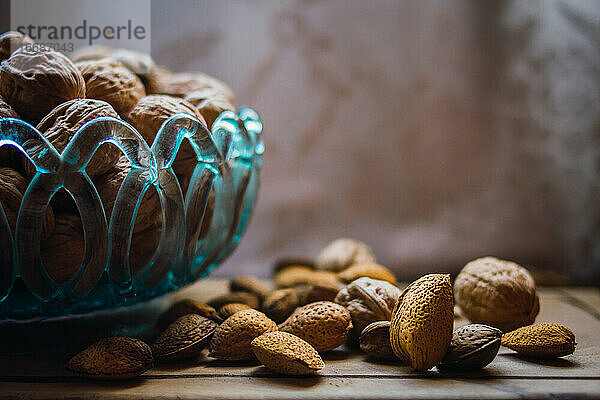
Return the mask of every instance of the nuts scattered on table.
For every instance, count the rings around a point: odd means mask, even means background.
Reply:
[[[309,304],[299,308],[279,326],[279,330],[293,334],[303,339],[309,343],[319,352],[325,352],[336,348],[341,345],[347,340],[349,332],[352,327],[352,320],[350,314],[347,309],[340,305],[332,302],[323,301]]]
[[[338,272],[354,264],[365,263],[375,263],[376,260],[371,249],[364,243],[355,239],[341,238],[333,241],[326,246],[318,255],[316,261],[316,268]]]
[[[186,359],[199,356],[200,352],[208,345],[218,326],[214,321],[196,314],[189,314],[181,317],[171,324],[166,329],[157,339],[152,346],[152,351],[156,360],[163,361],[174,361]]]
[[[254,354],[251,347],[251,343],[253,339],[267,332],[273,332],[277,330],[277,326],[275,322],[271,320],[263,313],[253,309],[249,309],[240,311],[226,319],[217,329],[209,346],[209,355],[220,360],[250,360],[254,358]]]
[[[452,338],[453,320],[453,303],[452,288],[449,275],[441,274],[428,274],[409,285],[399,298],[393,311],[390,330],[390,343],[395,354],[414,369],[420,371],[428,370],[442,361],[446,353]]]
[[[535,358],[553,358],[565,356],[571,354],[575,351],[576,342],[574,333],[570,329],[563,325],[555,323],[539,323],[533,325],[525,326],[504,334],[501,339],[502,345],[511,349],[525,356]]]
[[[378,321],[370,324],[363,329],[359,339],[360,349],[368,355],[375,358],[388,359],[397,359],[392,349],[390,342],[390,321]]]
[[[456,329],[453,333],[452,339],[447,352],[443,360],[437,367],[441,370],[474,370],[483,368],[493,361],[497,354],[501,344],[502,331],[493,327],[481,324],[469,324]]]
[[[112,380],[129,379],[138,376],[149,369],[153,367],[154,361],[151,349],[145,342],[134,338],[124,337],[109,337],[101,340],[79,353],[69,360],[66,367],[77,375],[88,378],[104,380]]]
[[[289,375],[306,375],[313,374],[324,368],[325,364],[317,351],[307,342],[299,337],[286,332],[278,331],[264,334],[254,339],[251,343],[252,349],[255,355],[262,364],[276,372]]]
[[[454,289],[456,302],[465,316],[472,322],[486,324],[500,329],[505,332],[533,323],[539,311],[539,302],[533,278],[526,269],[515,263],[492,257],[483,257],[470,262],[461,270],[454,283]]]

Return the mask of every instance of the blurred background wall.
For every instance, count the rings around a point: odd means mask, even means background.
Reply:
[[[555,1],[349,1],[345,0],[309,1],[186,1],[152,2],[152,54],[157,62],[177,71],[202,70],[230,83],[240,104],[249,104],[262,114],[267,148],[258,205],[247,234],[233,256],[215,272],[222,276],[245,272],[267,277],[272,261],[280,255],[298,254],[315,255],[328,241],[341,236],[360,238],[372,246],[381,263],[394,269],[403,280],[433,271],[457,272],[468,260],[485,255],[498,255],[543,270],[554,270],[582,283],[599,283],[600,265],[600,2],[575,0]]]

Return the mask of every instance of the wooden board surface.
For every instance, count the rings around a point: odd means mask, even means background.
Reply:
[[[510,350],[502,348],[494,361],[485,369],[476,373],[441,374],[434,369],[426,373],[415,373],[407,367],[391,362],[382,363],[368,358],[354,350],[344,347],[323,355],[326,365],[319,376],[298,378],[280,376],[259,365],[220,362],[205,356],[183,364],[159,365],[135,380],[119,383],[85,381],[71,375],[63,366],[71,350],[67,344],[83,330],[112,328],[130,324],[138,325],[151,324],[159,313],[173,298],[155,301],[148,305],[114,314],[103,314],[74,321],[57,321],[53,323],[14,327],[0,326],[3,338],[0,348],[0,399],[90,398],[99,399],[190,399],[207,398],[230,399],[273,399],[296,398],[318,399],[337,398],[515,398],[600,398],[600,291],[587,288],[541,288],[541,311],[536,322],[558,322],[569,326],[576,334],[578,345],[574,355],[555,360],[537,362],[519,358]],[[176,294],[174,298],[191,297],[206,300],[225,291],[226,283],[222,280],[204,280]],[[465,320],[456,320],[456,326],[464,324]]]

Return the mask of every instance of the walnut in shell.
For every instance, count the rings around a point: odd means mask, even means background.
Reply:
[[[175,114],[180,113],[187,113],[197,118],[203,123],[205,123],[204,119],[195,107],[182,99],[164,95],[150,95],[141,99],[131,111],[126,115],[126,120],[137,129],[150,146],[154,141],[155,137],[161,126],[166,120]],[[173,168],[178,176],[182,175],[187,176],[191,175],[196,165],[197,158],[191,146],[189,144],[181,146],[173,165]]]
[[[61,104],[55,108],[37,125],[37,129],[43,134],[56,149],[60,154],[64,150],[77,131],[85,124],[99,117],[107,117],[120,118],[112,106],[104,101],[88,99],[74,99]],[[116,164],[121,154],[120,150],[113,144],[103,143],[96,151],[86,167],[86,171],[90,177],[104,174]],[[27,164],[25,168],[29,177],[35,173],[33,165]]]
[[[346,307],[352,316],[353,323],[358,334],[360,334],[366,326],[376,321],[391,320],[392,312],[396,303],[402,292],[400,289],[388,282],[364,277],[353,281],[340,291],[335,298],[335,302]]]
[[[146,94],[144,86],[138,76],[124,66],[120,62],[105,59],[101,60],[80,62],[76,64],[81,72],[86,84],[86,96],[91,99],[103,100],[112,105],[116,112],[122,116],[126,115],[137,103]]]
[[[71,56],[71,60],[76,63],[85,61],[100,60],[111,56],[115,49],[109,47],[96,45],[89,46],[83,47],[75,51]]]
[[[206,88],[194,91],[187,94],[184,99],[194,105],[204,118],[209,128],[211,128],[214,122],[223,111],[235,111],[235,107],[229,99],[222,93],[212,88]]]
[[[0,166],[9,166],[13,167],[19,165],[20,155],[18,150],[13,146],[8,145],[0,146]],[[0,97],[0,118],[20,118],[14,109]]]
[[[122,155],[119,159],[115,166],[106,173],[94,179],[94,183],[103,204],[108,223],[110,220],[118,192],[124,180],[132,168],[126,156]],[[158,194],[154,187],[149,187],[146,192],[143,198],[137,214],[134,229],[134,234],[162,224],[162,211]]]
[[[200,72],[190,72],[188,73],[167,73],[162,75],[160,85],[158,89],[160,93],[178,97],[185,97],[193,92],[205,89],[211,89],[223,96],[225,100],[229,101],[232,105],[234,102],[234,95],[232,90],[225,83],[218,79]]]
[[[461,270],[454,283],[454,290],[456,302],[466,317],[472,322],[486,324],[500,329],[506,332],[533,323],[539,311],[539,301],[536,291],[535,282],[529,272],[518,264],[493,257],[484,257],[470,262]]]
[[[24,45],[34,45],[34,42],[32,38],[17,31],[8,31],[0,35],[0,62],[6,59],[8,59],[13,52],[20,47]]]
[[[18,214],[24,194],[29,184],[25,178],[14,169],[7,167],[0,167],[0,201],[6,216],[9,226],[14,238]],[[55,219],[53,211],[49,204],[42,225],[42,240],[48,238],[52,233],[55,226]]]
[[[77,215],[58,215],[55,219],[55,226],[52,235],[41,244],[41,256],[45,269],[50,277],[59,284],[65,283],[76,274],[80,267],[83,260],[85,249],[85,245],[83,229],[80,217]]]
[[[127,68],[138,76],[144,85],[147,93],[153,93],[153,88],[157,85],[155,82],[157,78],[155,76],[158,72],[159,68],[151,57],[147,54],[141,52],[125,49],[115,49],[109,56],[110,59],[120,62]]]
[[[69,100],[85,97],[85,83],[80,72],[67,57],[57,51],[36,51],[26,46],[21,46],[9,58],[0,64],[0,95],[28,122],[36,124],[56,106]]]

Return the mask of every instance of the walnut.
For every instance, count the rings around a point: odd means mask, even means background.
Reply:
[[[65,56],[58,52],[50,50],[46,51],[35,51],[27,46],[21,46],[9,58],[0,64],[0,95],[28,122],[36,124],[55,107],[68,100],[85,97],[85,83],[81,74],[72,62]]]
[[[85,249],[85,244],[82,224],[79,215],[57,215],[54,230],[51,236],[41,243],[41,253],[43,264],[48,274],[56,283],[61,284],[66,282],[77,273],[83,260]]]
[[[110,117],[119,118],[118,114],[114,110],[111,105],[103,101],[88,99],[77,99],[63,103],[54,109],[38,124],[37,128],[50,142],[56,149],[60,153],[64,150],[77,131],[85,124],[99,117]],[[103,174],[115,165],[121,154],[120,150],[113,145],[106,143],[98,148],[85,170],[91,177]],[[27,164],[25,168],[28,176],[34,175],[35,171],[33,165]]]
[[[86,86],[86,96],[91,99],[103,100],[112,105],[119,115],[124,115],[133,108],[141,98],[145,96],[145,88],[141,81],[135,74],[118,62],[106,60],[80,62],[76,64],[83,76]]]
[[[111,60],[119,61],[121,63],[127,68],[138,76],[144,85],[148,93],[152,93],[152,83],[157,79],[153,76],[157,73],[158,67],[149,55],[140,52],[124,49],[116,49],[109,55]]]
[[[117,195],[123,181],[131,169],[131,165],[125,155],[121,157],[115,166],[105,174],[99,176],[94,179],[94,183],[103,204],[108,223],[109,222]],[[142,200],[136,219],[134,229],[134,233],[141,232],[161,223],[162,219],[162,214],[159,196],[156,190],[151,186],[146,192]]]
[[[159,89],[159,93],[179,97],[184,97],[195,91],[199,91],[205,89],[212,89],[223,96],[229,103],[234,103],[234,95],[232,90],[223,82],[209,75],[199,72],[192,72],[190,73],[175,73],[162,75]]]
[[[27,180],[15,170],[7,167],[0,167],[0,203],[3,208],[8,221],[9,226],[14,237],[18,214],[24,194],[29,184]],[[42,239],[47,238],[53,231],[55,224],[54,212],[49,204],[42,225]]]
[[[130,266],[131,270],[134,275],[150,262],[159,244],[162,232],[162,224],[155,224],[142,231],[135,231],[135,227],[130,250]]]
[[[352,282],[339,292],[335,298],[335,302],[346,307],[352,316],[353,323],[359,335],[365,327],[373,322],[391,319],[393,309],[396,302],[402,293],[400,289],[388,282],[364,277]]]
[[[34,43],[33,39],[19,32],[15,31],[9,31],[0,35],[0,62],[6,59],[8,59],[15,50],[24,45],[33,45]]]
[[[539,312],[539,301],[536,291],[535,281],[528,271],[518,264],[493,257],[483,257],[467,263],[456,278],[454,284],[454,294],[456,303],[471,322],[487,324],[507,332],[523,326],[532,324]]]
[[[235,107],[226,96],[213,88],[205,88],[194,91],[187,94],[184,99],[194,105],[205,119],[209,128],[211,127],[214,122],[223,111],[235,111]]]
[[[181,113],[186,113],[198,118],[203,124],[205,122],[202,116],[195,107],[186,101],[175,97],[164,95],[150,95],[141,99],[138,103],[127,115],[126,120],[136,128],[151,146],[158,131],[163,123],[174,114]],[[174,170],[178,176],[187,176],[191,175],[196,165],[197,160],[196,155],[191,146],[186,139],[180,148],[173,165]]]

